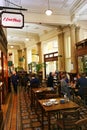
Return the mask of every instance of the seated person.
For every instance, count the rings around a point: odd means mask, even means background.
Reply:
[[[23,79],[24,80],[24,84],[25,92],[27,89],[28,84],[30,81],[30,79],[28,74],[26,73]]]
[[[30,87],[32,88],[36,88],[40,86],[40,83],[39,78],[36,77],[36,74],[32,74],[32,76],[30,82]]]
[[[78,88],[78,94],[77,92],[78,96],[81,96],[79,97],[84,98],[84,87],[87,87],[87,79],[85,73],[81,73],[83,74],[79,74],[78,77],[76,84],[76,88]]]
[[[71,94],[70,96],[70,91],[68,83],[66,81],[66,75],[64,74],[62,74],[61,85],[61,92],[64,96],[66,93],[69,98],[70,98]]]
[[[47,87],[53,87],[53,76],[52,72],[50,72],[48,77],[47,80]]]

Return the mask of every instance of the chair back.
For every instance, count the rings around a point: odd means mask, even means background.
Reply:
[[[68,111],[64,111],[63,114],[63,126],[64,130],[68,129],[72,129],[75,128],[75,122],[79,120],[80,116],[80,113],[78,109],[76,110]]]
[[[87,87],[84,87],[84,98],[87,98]]]
[[[32,83],[31,88],[31,89],[34,88],[38,88],[40,86],[36,83]]]
[[[87,87],[84,87],[83,92],[84,96],[83,94],[84,105],[87,105]]]
[[[83,118],[85,119],[81,119],[75,122],[76,128],[76,130],[87,130],[87,118]]]
[[[45,94],[45,98],[47,99],[52,98],[58,98],[60,96],[57,94]]]

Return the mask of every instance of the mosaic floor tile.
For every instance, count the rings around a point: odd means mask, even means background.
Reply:
[[[39,108],[37,114],[34,107],[31,109],[30,105],[30,101],[29,97],[30,98],[27,93],[26,94],[23,90],[23,88],[20,93],[19,100],[20,105],[19,109],[20,107],[20,112],[21,122],[22,130],[42,130],[41,127],[41,121],[40,123],[41,119],[41,112]],[[51,117],[51,130],[57,130],[56,120],[57,118],[57,114],[55,113],[56,114],[52,114]],[[87,115],[87,107],[84,107],[82,106],[80,114],[82,119],[83,118]],[[48,126],[47,115],[47,113],[44,118],[44,123],[43,121],[44,125],[44,130],[48,130]],[[39,118],[38,120],[38,116],[39,114]]]

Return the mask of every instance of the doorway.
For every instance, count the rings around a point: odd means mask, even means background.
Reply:
[[[48,73],[52,72],[58,71],[58,52],[52,52],[54,53],[49,53],[44,55],[44,62],[46,63],[45,74],[45,78],[50,74]]]

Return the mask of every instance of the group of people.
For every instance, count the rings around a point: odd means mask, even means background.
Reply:
[[[31,76],[28,76],[30,75],[26,73],[24,76],[24,79],[21,80],[24,80],[24,84],[20,85],[22,86],[23,85],[26,91],[26,89],[29,82],[29,86],[32,87],[39,87],[40,85],[40,81],[38,77],[37,77],[35,73],[31,74]],[[12,71],[12,73],[9,77],[8,80],[8,84],[9,92],[11,92],[11,82],[13,87],[15,93],[17,93],[18,87],[18,83],[20,82],[20,78],[19,74],[15,71]]]
[[[76,80],[72,81],[71,82],[69,75],[68,76],[66,72],[61,73],[61,75],[58,74],[60,73],[54,73],[50,72],[48,77],[47,80],[47,87],[52,87],[53,89],[54,85],[54,77],[55,75],[58,76],[58,82],[60,82],[61,90],[61,95],[64,94],[62,95],[68,94],[66,95],[70,98],[72,93],[71,89],[72,91],[72,87],[76,95],[82,98],[83,98],[84,94],[84,90],[83,92],[84,87],[87,87],[87,78],[85,73],[80,74],[76,74],[78,75],[74,78]],[[26,88],[28,81],[30,85],[30,87],[39,87],[40,85],[40,81],[38,77],[37,77],[35,73],[30,75],[32,76],[30,78],[27,73],[24,78],[26,79],[24,79],[25,81],[25,88]],[[17,89],[19,81],[19,75],[15,72],[17,71],[13,71],[11,76],[10,77],[10,82],[12,82],[13,88],[14,88],[14,92],[17,93]],[[12,90],[10,89],[9,89],[10,91]],[[11,86],[10,84],[8,85]]]
[[[76,96],[82,99],[84,98],[84,87],[87,87],[87,80],[86,73],[82,73],[80,74],[78,73],[76,77],[75,76],[74,81],[72,81],[69,79],[68,78],[66,74],[64,74],[62,75],[61,84],[61,91],[63,94],[67,93],[67,95],[70,99],[72,92],[73,91]]]
[[[60,87],[61,95],[64,95],[62,96],[66,95],[70,98],[71,98],[72,92],[73,89],[74,94],[79,97],[82,98],[83,98],[84,94],[84,87],[87,87],[87,80],[86,73],[77,74],[77,76],[72,79],[74,79],[73,82],[70,78],[69,74],[65,72],[61,72],[63,73],[58,73],[58,76],[57,74],[58,78],[59,81],[57,82],[60,82]],[[53,79],[54,73],[50,72],[48,77],[47,80],[47,86],[50,87],[54,87],[53,84]]]

